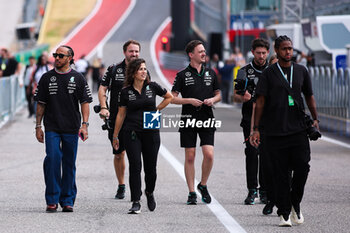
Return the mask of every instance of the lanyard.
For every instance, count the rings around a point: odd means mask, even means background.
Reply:
[[[290,81],[289,83],[291,88],[292,88],[293,74],[293,63],[291,66]],[[285,75],[283,71],[278,62],[277,61],[277,65],[281,73],[288,83],[287,75]]]

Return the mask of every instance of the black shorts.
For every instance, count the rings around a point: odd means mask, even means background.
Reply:
[[[118,136],[119,140],[119,146],[118,150],[115,150],[113,147],[113,141],[114,125],[111,130],[108,130],[108,137],[110,141],[112,146],[113,154],[118,154],[122,153],[125,149],[124,136],[124,131],[125,130],[121,129]]]
[[[210,145],[214,146],[214,135],[215,131],[214,130],[210,131],[198,131],[194,130],[192,131],[181,131],[180,134],[180,141],[181,147],[186,148],[191,148],[196,147],[197,138],[197,134],[199,135],[200,139],[200,146],[206,145]]]

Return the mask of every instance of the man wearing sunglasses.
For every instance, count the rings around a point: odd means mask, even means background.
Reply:
[[[78,143],[78,134],[84,142],[88,137],[89,104],[92,100],[91,92],[85,79],[80,73],[72,69],[70,65],[74,63],[74,53],[72,48],[62,44],[53,55],[55,60],[53,69],[45,73],[40,80],[35,95],[35,100],[38,101],[36,117],[36,137],[38,141],[46,144],[46,156],[44,160],[44,175],[46,187],[45,196],[47,205],[46,212],[56,212],[60,203],[63,212],[73,212],[73,207],[77,191],[75,180],[76,167],[75,165]],[[42,129],[41,122],[44,116],[45,135]],[[79,109],[79,102],[81,106],[81,113]]]

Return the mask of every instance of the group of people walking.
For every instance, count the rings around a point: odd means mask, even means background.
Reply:
[[[291,226],[289,214],[292,210],[292,220],[299,224],[304,221],[300,208],[304,187],[309,169],[310,151],[305,125],[300,113],[304,108],[301,93],[303,93],[313,118],[313,126],[318,127],[316,105],[313,97],[310,78],[305,68],[291,62],[292,42],[287,36],[276,38],[275,49],[278,60],[275,65],[268,65],[269,43],[263,39],[255,39],[252,44],[253,61],[239,71],[237,78],[247,78],[255,80],[251,89],[239,93],[235,91],[235,99],[244,102],[242,109],[242,125],[246,147],[245,151],[248,195],[244,203],[251,206],[257,197],[266,204],[263,214],[271,214],[276,204],[281,226]],[[205,66],[206,52],[203,42],[198,40],[189,41],[185,49],[190,61],[185,69],[177,73],[171,92],[152,80],[145,60],[139,57],[141,48],[140,42],[129,40],[123,46],[124,59],[119,63],[109,66],[102,79],[98,92],[100,108],[99,116],[107,123],[108,137],[111,142],[115,171],[118,182],[115,198],[124,200],[126,191],[125,178],[125,151],[129,162],[129,181],[132,205],[128,213],[136,214],[141,212],[141,177],[142,163],[144,168],[145,191],[148,209],[154,212],[156,205],[154,192],[157,178],[157,162],[160,139],[159,128],[144,128],[144,112],[152,112],[154,120],[169,103],[182,105],[181,121],[203,122],[214,118],[213,105],[221,100],[220,86],[215,72]],[[35,96],[38,105],[36,117],[36,136],[39,142],[44,142],[45,136],[46,152],[44,165],[46,208],[46,212],[56,212],[60,203],[63,212],[72,212],[76,196],[75,165],[78,137],[84,141],[88,139],[89,104],[92,100],[91,92],[83,75],[69,67],[74,61],[74,53],[71,47],[64,45],[59,47],[53,55],[55,59],[55,67],[41,76]],[[214,159],[214,126],[203,127],[199,124],[184,124],[188,127],[179,127],[180,143],[185,152],[184,170],[188,188],[187,205],[193,205],[197,203],[196,187],[201,194],[203,202],[209,204],[211,200],[207,185]],[[198,135],[203,155],[201,181],[195,185],[195,156]],[[163,97],[162,101],[156,106],[156,96]],[[288,83],[290,90],[283,88],[282,82]],[[42,129],[41,122],[44,117],[45,135]],[[108,102],[107,97],[108,91],[110,97]]]

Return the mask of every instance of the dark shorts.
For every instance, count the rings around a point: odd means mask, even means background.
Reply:
[[[108,130],[108,137],[110,141],[112,146],[113,154],[118,154],[122,153],[125,149],[124,136],[124,131],[125,130],[121,129],[118,136],[119,140],[119,146],[118,150],[115,150],[113,147],[113,139],[114,125],[111,130]]]
[[[197,134],[199,135],[200,139],[200,146],[206,145],[210,145],[214,146],[214,135],[215,131],[214,130],[210,131],[199,131],[193,130],[195,131],[181,131],[180,134],[180,139],[181,147],[186,148],[191,148],[196,147],[197,139]]]

